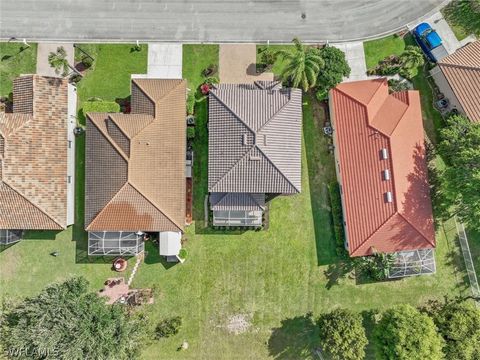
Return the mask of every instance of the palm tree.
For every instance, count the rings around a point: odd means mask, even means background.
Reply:
[[[290,82],[293,87],[301,87],[305,93],[311,88],[315,86],[320,69],[325,65],[318,49],[304,46],[297,37],[292,40],[294,47],[293,51],[285,50],[279,50],[277,55],[282,57],[286,61],[286,65],[279,77],[284,81]]]
[[[400,62],[404,68],[409,69],[417,68],[418,67],[424,64],[424,57],[421,51],[418,47],[410,45],[408,46],[407,46],[405,50],[400,56]]]
[[[51,52],[48,56],[48,62],[50,66],[54,68],[57,75],[61,73],[62,76],[67,76],[71,68],[69,64],[67,59],[67,55],[66,51],[62,45],[62,47],[58,47],[56,52]]]

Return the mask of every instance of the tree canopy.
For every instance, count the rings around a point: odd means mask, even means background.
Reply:
[[[64,76],[68,75],[70,68],[67,57],[67,55],[66,51],[63,46],[59,47],[58,47],[56,52],[51,52],[48,56],[48,62],[50,66],[54,68],[57,75],[60,74]]]
[[[446,123],[446,127],[440,130],[441,141],[439,145],[439,151],[446,163],[446,167],[440,174],[440,185],[437,191],[441,191],[441,197],[447,203],[451,210],[452,214],[456,214],[462,222],[472,229],[480,230],[480,123],[469,121],[466,117],[457,115],[447,119]]]
[[[132,359],[138,355],[139,346],[145,332],[145,321],[142,317],[127,315],[124,308],[118,305],[106,305],[105,300],[88,291],[88,282],[83,278],[72,278],[62,283],[50,285],[37,296],[26,299],[18,305],[6,310],[2,317],[0,343],[6,352],[19,359],[41,359],[50,358],[70,360],[81,359]]]
[[[468,360],[476,360],[480,359],[480,309],[469,302],[463,302],[449,301],[437,310],[433,315],[433,319],[445,341],[445,345],[444,352],[447,359]]]
[[[368,343],[360,314],[343,309],[336,309],[329,313],[321,315],[318,321],[320,333],[320,343],[323,350],[329,355],[332,360],[360,360],[365,358],[365,347]]]
[[[444,358],[442,351],[443,341],[437,330],[433,320],[426,314],[420,313],[417,309],[410,305],[399,305],[384,312],[382,318],[375,329],[375,334],[378,359],[395,360],[422,360],[426,359],[435,360]]]
[[[305,92],[316,85],[317,79],[320,69],[324,66],[324,62],[321,57],[318,49],[303,45],[298,38],[294,38],[292,41],[294,45],[294,50],[279,50],[277,55],[283,58],[286,64],[280,76],[283,81],[290,82],[293,87],[301,87]]]
[[[320,55],[323,60],[324,64],[318,75],[317,82],[317,98],[320,100],[326,99],[329,90],[342,82],[344,77],[348,77],[351,70],[346,59],[344,52],[337,48],[330,46],[326,46],[320,50]]]

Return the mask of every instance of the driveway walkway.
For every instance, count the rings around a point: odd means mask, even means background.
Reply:
[[[229,83],[233,84],[244,83],[252,83],[255,81],[272,81],[274,78],[273,73],[268,72],[260,74],[256,73],[256,44],[221,44],[219,50],[219,79],[221,83]]]
[[[350,77],[344,79],[344,81],[350,81],[367,80],[366,65],[364,49],[363,42],[351,42],[349,43],[344,43],[330,44],[344,52],[348,63],[351,69]]]
[[[61,76],[56,74],[54,69],[49,65],[48,61],[48,57],[51,52],[56,52],[58,47],[62,47],[66,50],[68,62],[72,67],[74,64],[74,49],[72,43],[39,43],[37,50],[37,64],[36,73],[40,75],[47,76],[52,76],[56,77]]]
[[[160,43],[148,43],[148,64],[147,77],[151,78],[174,79],[182,79],[182,44]]]

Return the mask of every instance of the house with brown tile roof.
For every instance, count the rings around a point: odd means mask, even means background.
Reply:
[[[257,81],[252,84],[222,84],[211,90],[209,97],[209,145],[208,186],[210,194],[210,207],[213,212],[213,224],[217,226],[261,226],[263,213],[267,194],[295,194],[301,192],[301,140],[302,118],[302,95],[300,89],[284,89],[279,82],[269,82]]]
[[[68,99],[69,89],[68,81],[64,79],[34,75],[24,75],[13,80],[13,113],[0,113],[0,242],[4,244],[19,241],[24,230],[61,230],[73,223],[73,216],[69,214],[69,209],[73,209],[73,197],[68,196],[73,186],[73,170],[69,170],[69,161],[73,161],[73,156],[67,156],[74,149],[69,139]]]
[[[133,79],[131,85],[131,114],[113,113],[87,113],[86,148],[86,186],[85,209],[85,228],[89,233],[89,255],[109,255],[136,254],[143,250],[142,233],[153,232],[165,232],[182,233],[185,225],[185,207],[186,201],[185,172],[186,144],[186,84],[186,80]]]
[[[454,53],[441,60],[435,68],[431,70],[431,74],[440,90],[448,100],[450,109],[456,109],[461,113],[467,116],[471,121],[480,122],[480,39],[459,49]]]
[[[399,253],[425,251],[429,253],[435,246],[435,235],[427,172],[424,142],[424,134],[419,94],[416,90],[389,94],[387,79],[380,79],[342,83],[330,91],[329,104],[332,122],[337,176],[341,187],[341,195],[347,248],[350,256],[365,256],[377,253]]]

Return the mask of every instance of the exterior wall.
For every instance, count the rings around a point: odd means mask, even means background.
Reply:
[[[343,188],[343,184],[342,180],[341,171],[340,157],[339,157],[337,144],[338,142],[335,129],[335,114],[331,96],[329,96],[329,107],[330,119],[331,125],[333,130],[332,135],[334,149],[335,169],[338,183],[340,184],[341,201],[342,209],[343,220],[343,224],[345,239],[345,246],[348,251],[348,233],[347,222],[345,216],[345,212],[346,214],[345,208]]]
[[[439,67],[437,66],[431,70],[430,73],[436,84],[440,90],[445,96],[449,101],[450,105],[449,106],[450,109],[457,109],[460,113],[465,114],[465,113],[461,105],[452,89],[449,84],[443,73]]]

